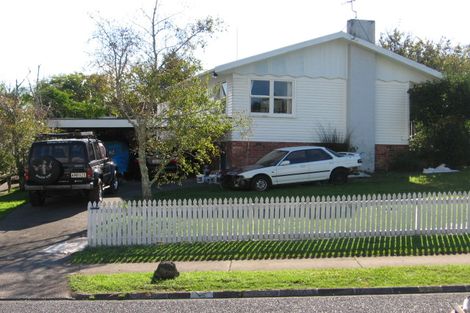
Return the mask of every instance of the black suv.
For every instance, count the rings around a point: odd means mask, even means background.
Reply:
[[[25,189],[29,192],[29,196],[32,206],[39,206],[44,204],[46,195],[56,192],[62,192],[66,190],[79,190],[85,193],[90,201],[97,202],[102,201],[103,195],[103,190],[108,189],[112,192],[116,192],[118,188],[117,166],[108,156],[105,147],[102,142],[95,138],[93,132],[74,132],[72,133],[44,134],[39,136],[37,141],[32,144],[29,154],[28,165],[25,172]]]

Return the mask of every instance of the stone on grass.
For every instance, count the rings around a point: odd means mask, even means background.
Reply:
[[[159,264],[153,275],[151,283],[155,283],[161,280],[173,279],[179,276],[179,273],[174,263],[169,261],[163,261],[159,263]]]

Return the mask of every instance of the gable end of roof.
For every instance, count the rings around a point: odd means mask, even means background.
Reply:
[[[397,62],[401,63],[418,71],[437,78],[442,78],[443,76],[441,72],[409,59],[362,39],[343,32],[339,32],[295,44],[256,55],[217,66],[211,70],[206,71],[211,72],[220,73],[229,72],[239,67],[267,59],[285,54],[305,48],[318,45],[336,40],[345,40],[353,44],[356,44],[368,50],[374,51],[376,53],[384,56]]]

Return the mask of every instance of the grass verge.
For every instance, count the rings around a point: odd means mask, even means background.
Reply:
[[[13,191],[8,194],[7,194],[0,196],[0,219],[1,219],[13,210],[27,202],[27,196],[26,192],[17,190],[13,190]]]
[[[379,194],[431,192],[468,191],[470,183],[470,168],[465,168],[462,172],[428,175],[424,175],[420,173],[376,173],[370,178],[351,179],[346,185],[333,185],[325,182],[317,183],[276,186],[265,192],[261,193],[245,190],[234,191],[228,190],[224,190],[218,185],[209,185],[205,184],[201,185],[181,187],[171,190],[160,190],[154,193],[155,199],[194,199],[217,198],[236,198],[272,197],[319,196]]]
[[[280,271],[245,271],[223,272],[188,272],[182,273],[174,280],[161,281],[155,284],[150,284],[152,273],[126,273],[102,275],[85,275],[77,274],[69,277],[70,288],[75,292],[85,294],[113,293],[154,292],[192,291],[219,291],[260,290],[293,289],[368,287],[432,286],[469,284],[470,266],[413,266],[411,267],[392,267],[349,269],[284,270]]]
[[[433,235],[386,237],[322,239],[317,240],[279,241],[247,241],[225,242],[164,244],[149,246],[106,247],[88,248],[72,255],[72,262],[76,264],[157,262],[162,260],[181,261],[237,260],[308,258],[349,257],[362,256],[409,256],[470,253],[470,234],[461,234],[459,235]]]

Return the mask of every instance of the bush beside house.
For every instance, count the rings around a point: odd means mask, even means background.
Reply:
[[[391,168],[395,170],[418,170],[424,167],[437,166],[444,163],[452,167],[458,167],[470,165],[470,122],[470,78],[460,79],[447,79],[419,84],[409,90],[411,118],[415,130],[410,140],[410,150],[403,153],[396,154]]]

